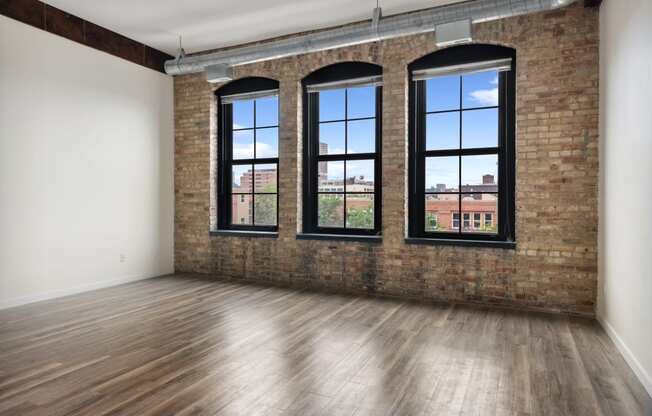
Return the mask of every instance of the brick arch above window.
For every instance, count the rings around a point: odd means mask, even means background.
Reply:
[[[506,46],[494,44],[476,43],[471,44],[457,45],[443,48],[434,51],[415,59],[408,64],[408,70],[411,72],[417,70],[453,64],[462,64],[475,62],[487,59],[491,59],[515,57],[516,53],[516,49]]]
[[[304,77],[302,81],[304,85],[319,83],[324,83],[371,76],[382,76],[383,72],[383,67],[374,63],[359,61],[347,61],[330,64],[314,70]]]
[[[279,89],[279,81],[270,78],[253,76],[249,76],[230,81],[216,89],[215,93],[218,97],[223,96],[246,93],[264,90]]]

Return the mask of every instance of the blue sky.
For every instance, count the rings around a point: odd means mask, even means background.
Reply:
[[[256,158],[278,157],[278,127],[267,127],[278,125],[278,96],[272,96],[255,100],[256,115],[255,119],[256,129]],[[254,149],[253,130],[246,130],[238,131],[235,129],[254,128],[254,100],[240,100],[233,103],[233,153],[234,159],[245,159],[254,157]]]
[[[477,110],[426,115],[426,146],[428,150],[459,148],[460,115],[462,119],[462,147],[469,148],[497,146],[498,130],[498,116],[497,109]],[[460,83],[462,83],[462,109],[492,106],[498,106],[498,76],[494,70],[462,76],[449,76],[434,78],[426,81],[426,108],[428,112],[460,110]],[[345,119],[345,108],[349,119],[354,118],[375,117],[375,91],[374,87],[348,88],[348,97],[346,106],[344,89],[320,91],[320,122]],[[348,122],[348,153],[375,152],[375,120],[360,120]],[[426,164],[426,184],[446,183],[457,187],[458,178],[457,157],[429,158]],[[480,183],[482,175],[490,173],[497,177],[497,161],[495,156],[463,157],[462,163],[463,167],[462,184]],[[320,123],[320,141],[328,144],[328,154],[343,154],[345,150],[345,122]],[[256,128],[278,124],[278,97],[269,97],[256,100]],[[257,157],[278,157],[278,128],[273,128],[257,129]],[[237,101],[233,104],[233,129],[254,127],[253,100]],[[253,130],[234,132],[234,159],[253,158]],[[350,162],[347,166],[347,176],[362,175],[368,178],[373,176],[373,162]],[[343,163],[330,163],[329,168],[329,178],[343,177]]]

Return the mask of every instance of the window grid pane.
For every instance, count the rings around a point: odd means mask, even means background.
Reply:
[[[366,229],[373,230],[375,226],[375,200],[376,128],[376,87],[356,87],[326,92],[319,92],[317,96],[320,103],[318,127],[319,137],[317,163],[317,226],[327,228],[356,229]],[[343,116],[338,118],[340,108],[333,110],[324,109],[324,105],[334,100],[339,103],[343,97]],[[369,155],[369,159],[351,159],[348,155]],[[329,155],[329,159],[324,161],[323,155]],[[332,159],[331,155],[337,155],[336,160]],[[365,104],[365,100],[372,101]]]
[[[227,189],[231,196],[231,215],[228,222],[232,225],[251,227],[259,226],[276,227],[278,220],[278,96],[270,96],[225,105],[232,105],[231,127],[233,132],[230,139],[232,148],[232,159],[226,162],[231,165],[231,181]],[[268,159],[265,164],[255,161],[260,158]]]
[[[459,227],[454,224],[455,215],[459,213],[459,194],[426,194],[424,199],[425,205],[425,232],[455,232]]]
[[[231,224],[236,225],[251,225],[276,226],[278,215],[278,162],[264,164],[255,162],[251,164],[235,164],[232,168],[232,181],[231,196],[232,206]]]
[[[498,151],[490,151],[480,156],[462,156],[462,148],[498,148],[497,127],[498,108],[493,96],[485,97],[476,93],[478,100],[484,100],[487,105],[475,107],[463,104],[465,87],[463,76],[452,76],[442,80],[450,84],[445,89],[450,97],[438,97],[435,91],[428,91],[438,83],[425,81],[426,108],[424,112],[425,135],[422,142],[423,150],[441,150],[446,151],[457,150],[453,156],[424,156],[425,177],[424,202],[424,232],[452,231],[461,233],[466,232],[496,233],[498,178]],[[457,206],[454,213],[448,206],[448,215],[440,212],[444,205],[443,200],[445,196]],[[464,124],[464,117],[467,113],[475,116],[475,125]],[[464,145],[465,129],[476,129],[470,133],[469,146]],[[476,205],[486,205],[482,208],[483,218],[480,213],[469,212]],[[477,124],[489,123],[489,137]],[[447,102],[447,106],[430,105],[431,100],[435,102]],[[453,106],[451,97],[459,99],[459,106]],[[451,85],[460,86],[457,95]],[[467,194],[472,191],[478,194]],[[447,215],[450,220],[444,221]]]

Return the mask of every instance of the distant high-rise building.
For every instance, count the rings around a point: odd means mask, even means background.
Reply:
[[[318,179],[319,183],[320,183],[327,180],[328,176],[328,163],[319,163],[318,166]],[[328,154],[328,144],[323,142],[319,142],[319,154]]]

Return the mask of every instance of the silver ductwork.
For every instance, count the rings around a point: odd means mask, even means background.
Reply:
[[[166,61],[165,70],[167,74],[177,75],[201,72],[205,71],[206,67],[215,65],[234,66],[354,45],[410,35],[432,32],[440,24],[469,19],[474,23],[490,21],[519,15],[550,10],[570,5],[577,0],[473,0],[410,13],[381,18],[377,23],[369,21],[297,36],[209,53],[190,56]]]

